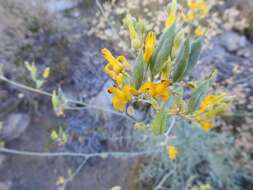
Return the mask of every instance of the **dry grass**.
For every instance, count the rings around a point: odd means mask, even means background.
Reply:
[[[16,0],[0,0],[0,34],[1,32],[0,39],[1,43],[0,44],[0,51],[1,55],[0,56],[1,62],[9,61],[13,59],[13,53],[27,41],[29,36],[36,32],[47,31],[55,29],[54,16],[47,11],[45,1],[41,0],[34,1],[32,0],[26,0],[22,1]]]

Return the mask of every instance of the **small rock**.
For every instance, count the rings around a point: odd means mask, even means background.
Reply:
[[[9,190],[10,189],[9,186],[2,182],[0,182],[0,190]]]
[[[251,58],[253,53],[252,54],[252,50],[248,48],[244,48],[246,49],[242,49],[237,52],[237,55],[247,58]]]
[[[227,32],[223,34],[220,37],[220,42],[223,47],[230,52],[238,51],[239,50],[247,45],[247,41],[245,37],[246,36],[242,36],[234,32]]]
[[[29,114],[17,113],[11,113],[4,122],[2,127],[0,130],[0,138],[7,142],[19,138],[24,132],[27,128],[29,124],[31,119]]]

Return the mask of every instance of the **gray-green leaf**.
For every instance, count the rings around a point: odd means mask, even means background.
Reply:
[[[206,80],[202,81],[194,91],[189,101],[188,108],[188,112],[191,113],[197,110],[199,107],[204,98],[207,96],[209,87],[210,87],[213,82],[216,75],[216,71],[213,71],[210,76]]]
[[[150,69],[153,76],[154,76],[160,72],[163,66],[164,62],[166,62],[171,53],[172,48],[175,35],[176,28],[175,23],[174,25],[164,31],[164,32],[160,38],[159,42],[155,50],[154,54],[150,63]]]
[[[167,123],[167,112],[165,108],[160,109],[162,110],[157,111],[157,112],[152,122],[152,130],[153,134],[157,136],[163,134],[165,132]]]
[[[191,46],[191,50],[188,66],[186,70],[185,76],[191,73],[191,72],[197,63],[200,55],[202,44],[202,40],[203,42],[202,38],[200,38],[196,39],[196,40],[192,42]]]
[[[134,67],[133,70],[133,75],[134,85],[137,90],[141,85],[143,81],[145,76],[144,75],[146,65],[144,61],[143,52],[141,51],[138,56]]]
[[[174,82],[178,82],[184,78],[186,70],[187,69],[190,55],[190,42],[188,38],[187,38],[184,43],[181,47],[179,52],[176,58],[174,72],[172,77]]]

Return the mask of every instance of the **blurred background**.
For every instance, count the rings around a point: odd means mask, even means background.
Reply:
[[[111,81],[103,72],[105,62],[100,54],[100,49],[106,47],[119,54],[124,53],[131,59],[127,34],[122,25],[122,20],[128,12],[138,18],[142,18],[150,29],[160,33],[167,14],[166,8],[169,0],[52,0],[0,0],[0,64],[3,74],[9,79],[31,87],[31,82],[23,62],[35,62],[40,74],[47,67],[51,68],[50,75],[42,89],[49,92],[60,87],[69,98],[111,108],[111,99],[105,92]],[[95,110],[75,110],[67,111],[65,117],[61,118],[57,117],[53,111],[49,98],[0,81],[0,146],[14,149],[44,152],[63,151],[81,152],[88,153],[106,151],[129,151],[135,149],[134,141],[126,138],[132,134],[132,129],[129,129],[129,123],[122,118],[110,113],[99,112]],[[196,79],[203,76],[214,68],[218,70],[217,83],[214,88],[225,91],[235,97],[232,113],[224,116],[217,123],[219,133],[228,133],[236,139],[234,146],[240,150],[235,162],[236,166],[249,176],[253,176],[253,47],[253,0],[209,0],[210,10],[209,17],[205,24],[208,29],[205,44],[198,67],[192,77]],[[43,158],[4,154],[0,152],[0,190],[35,190],[57,189],[60,176],[67,176],[77,168],[83,160],[82,158]],[[105,160],[97,159],[91,159],[74,180],[67,184],[66,189],[105,190],[117,184],[131,190],[144,189],[135,179],[138,174],[137,164],[141,160],[131,159],[117,159],[109,158]],[[61,142],[52,142],[51,131],[61,129],[67,137]],[[240,182],[242,189],[253,189],[253,183],[242,178]]]

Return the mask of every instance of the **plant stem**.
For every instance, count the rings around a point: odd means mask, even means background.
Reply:
[[[34,92],[40,94],[47,96],[50,96],[51,98],[52,94],[42,90],[33,88],[22,84],[16,82],[8,79],[4,76],[2,76],[4,75],[0,76],[0,80],[4,81],[10,84],[23,89]]]
[[[64,190],[69,182],[73,181],[74,178],[79,174],[81,170],[87,162],[88,160],[88,158],[85,158],[84,160],[75,171],[71,176],[68,176],[70,177],[66,179],[63,185],[62,189]]]
[[[172,130],[175,125],[176,119],[176,117],[173,117],[169,127],[168,128],[168,129],[165,134],[166,138],[169,137],[170,134]]]
[[[94,157],[104,157],[111,156],[115,158],[125,158],[142,156],[147,155],[152,155],[157,152],[158,152],[156,148],[156,150],[139,152],[107,152],[93,153],[87,154],[89,153],[84,153],[66,152],[35,152],[19,150],[12,149],[6,148],[0,148],[0,153],[4,153],[16,155],[26,156],[45,157],[80,157],[89,158],[87,159]]]
[[[84,107],[66,107],[66,109],[71,110],[75,110],[90,109],[94,109],[105,112],[111,113],[119,116],[124,117],[127,119],[132,121],[135,122],[135,120],[134,119],[130,117],[125,114],[113,110],[102,108],[104,107],[90,105],[87,103],[74,100],[68,99],[66,99],[66,102],[73,104],[80,105]],[[40,89],[38,89],[24,85],[6,78],[7,77],[3,76],[4,75],[0,76],[0,80],[4,81],[10,84],[19,88],[20,88],[33,92],[50,97],[52,97],[52,94],[48,92],[44,91]]]
[[[163,187],[163,185],[173,172],[174,171],[171,171],[165,175],[159,183],[154,189],[155,190],[163,189],[162,185]]]

